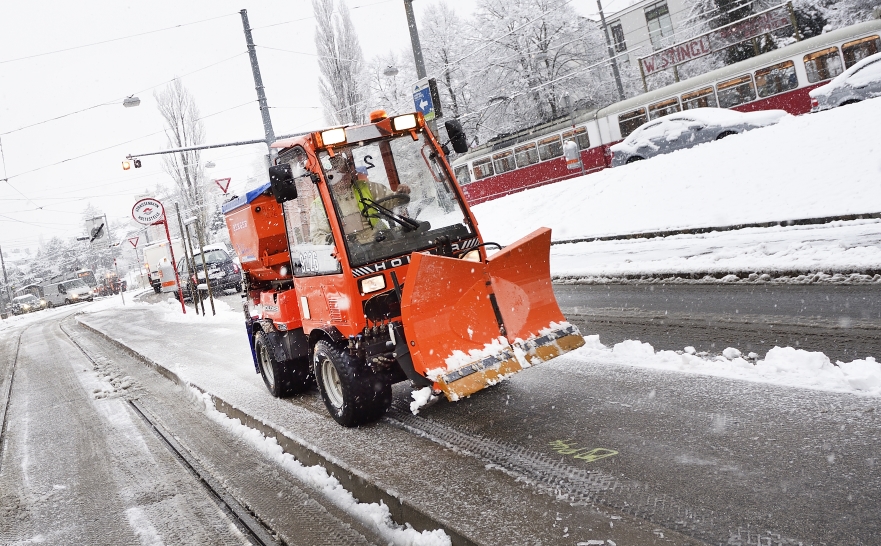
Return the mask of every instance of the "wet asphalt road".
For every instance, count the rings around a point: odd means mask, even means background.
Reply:
[[[728,346],[763,355],[774,346],[790,346],[824,353],[834,361],[881,355],[881,285],[673,285],[651,284],[603,285],[557,285],[553,286],[561,308],[569,320],[580,326],[584,334],[599,334],[602,342],[608,346],[628,338],[650,343],[657,349],[677,350],[693,345],[697,350],[718,353]]]

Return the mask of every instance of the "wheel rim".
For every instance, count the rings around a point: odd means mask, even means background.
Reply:
[[[269,360],[268,350],[265,345],[261,344],[260,351],[260,362],[261,370],[267,382],[271,385],[275,384],[274,378],[274,374],[272,366]]]
[[[321,363],[322,382],[326,396],[333,406],[337,408],[341,408],[343,404],[343,396],[341,382],[337,371],[330,359],[324,358]]]

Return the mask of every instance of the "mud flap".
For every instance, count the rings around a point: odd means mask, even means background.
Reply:
[[[401,310],[405,334],[408,341],[415,371],[430,379],[451,401],[474,393],[522,369],[568,352],[584,344],[583,338],[576,327],[566,322],[553,293],[549,268],[550,230],[542,227],[493,256],[485,263],[477,263],[448,257],[416,253],[412,255],[402,296]]]

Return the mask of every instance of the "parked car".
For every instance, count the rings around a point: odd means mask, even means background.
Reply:
[[[219,244],[215,245],[205,245],[204,253],[205,268],[202,267],[203,253],[197,250],[194,258],[195,270],[191,272],[186,259],[182,258],[178,262],[178,274],[181,280],[185,297],[189,298],[190,289],[199,286],[204,287],[206,278],[204,269],[207,269],[208,282],[214,295],[221,295],[227,291],[242,292],[242,275],[240,266],[236,263],[225,245]]]
[[[11,303],[12,313],[18,315],[38,311],[47,308],[47,302],[32,294],[26,294],[13,298]]]
[[[775,123],[788,114],[783,110],[768,110],[745,113],[721,108],[699,108],[667,115],[650,121],[640,126],[621,142],[611,146],[613,167],[691,147],[703,143],[721,139],[728,136]]]
[[[881,96],[881,53],[876,53],[858,62],[826,84],[818,87],[808,92],[811,98],[812,112],[825,110]]]

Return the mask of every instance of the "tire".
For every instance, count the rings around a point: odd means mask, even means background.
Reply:
[[[241,283],[239,283],[235,285],[235,289],[236,293],[241,293],[243,289],[243,287]]]
[[[639,156],[633,156],[629,158],[628,158],[626,162],[626,164],[629,164],[638,161],[644,160],[644,158]]]
[[[54,307],[54,304],[50,301],[48,302],[47,303],[47,308],[50,309]]]
[[[280,362],[275,359],[267,342],[266,334],[261,331],[254,336],[254,347],[260,373],[269,392],[276,398],[282,398],[308,390],[314,383],[308,358],[296,359]]]
[[[383,416],[391,405],[392,399],[391,382],[385,374],[372,371],[367,365],[332,343],[322,340],[315,345],[313,352],[313,371],[326,407],[336,422],[344,427],[352,427],[374,421]]]
[[[840,104],[839,106],[843,106],[853,104],[860,102],[860,100],[858,99],[850,99]]]
[[[69,299],[65,299],[64,302],[65,305],[67,305],[71,304],[71,300]]]
[[[717,136],[715,140],[720,140],[728,136],[730,136],[738,133],[734,131],[725,131]]]

